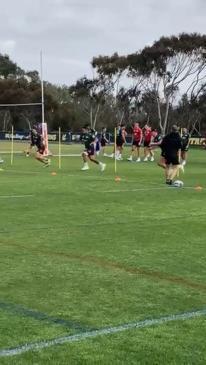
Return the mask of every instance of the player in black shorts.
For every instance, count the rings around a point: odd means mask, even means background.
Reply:
[[[176,175],[178,174],[180,166],[180,156],[182,145],[181,137],[180,136],[178,126],[174,125],[173,124],[171,133],[167,134],[163,139],[161,145],[162,152],[164,156],[165,160],[166,168],[166,184],[172,185],[172,182]]]
[[[82,156],[84,164],[81,170],[83,171],[88,170],[89,170],[88,159],[92,162],[100,166],[100,170],[103,171],[105,170],[106,166],[107,165],[95,159],[95,148],[96,132],[92,129],[91,129],[89,125],[85,125],[83,129],[83,133],[81,137],[81,139],[85,146],[85,150],[83,151]]]
[[[123,147],[126,141],[127,132],[126,131],[126,126],[123,124],[119,123],[116,128],[116,157],[115,154],[115,145],[114,148],[113,153],[107,157],[115,157],[116,160],[122,160],[122,155]]]
[[[101,132],[100,141],[102,152],[104,156],[108,156],[107,155],[105,152],[105,148],[106,146],[109,142],[106,136],[106,131],[108,130],[104,127],[103,127]]]
[[[26,157],[29,157],[32,151],[32,148],[36,146],[36,142],[37,134],[38,133],[34,125],[33,127],[30,131],[30,143],[28,149],[24,152],[26,152]]]
[[[181,162],[182,166],[185,166],[186,165],[188,149],[189,149],[189,143],[190,135],[187,129],[188,128],[183,128],[182,130],[182,134],[181,138],[182,142],[181,155]]]

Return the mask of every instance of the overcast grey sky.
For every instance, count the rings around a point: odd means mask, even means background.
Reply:
[[[0,35],[0,53],[6,53],[25,70],[39,69],[39,55],[42,48],[44,56],[44,79],[57,84],[71,84],[83,75],[92,76],[90,62],[93,56],[102,55],[110,55],[116,51],[120,54],[125,54],[134,52],[153,42],[163,35],[170,35],[182,32],[194,32],[205,33],[206,15],[206,0],[82,0],[6,0],[0,0],[1,10]]]

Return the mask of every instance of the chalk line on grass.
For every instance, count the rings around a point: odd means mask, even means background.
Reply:
[[[129,323],[123,324],[118,326],[103,328],[98,330],[82,332],[78,334],[59,337],[49,340],[41,341],[33,343],[29,343],[12,348],[0,350],[0,357],[10,357],[23,354],[29,351],[38,351],[47,348],[62,344],[71,343],[80,341],[91,338],[95,338],[99,336],[104,336],[123,332],[127,330],[137,329],[150,327],[152,326],[165,324],[171,322],[178,321],[182,321],[195,318],[201,317],[206,315],[206,308],[201,310],[181,313],[182,314],[173,314],[154,319],[148,319],[140,321]]]
[[[152,187],[144,188],[126,189],[120,189],[108,190],[98,191],[101,193],[113,193],[130,192],[146,191],[163,190],[180,190],[191,189],[195,189],[195,187],[181,187],[183,188],[171,187],[166,186],[164,187]]]
[[[56,154],[51,155],[54,157],[81,157],[81,154],[60,154],[62,155]]]
[[[26,194],[24,195],[0,195],[0,199],[4,199],[15,198],[26,198],[33,197],[35,196],[30,194]]]

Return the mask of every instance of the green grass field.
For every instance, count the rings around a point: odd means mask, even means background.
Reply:
[[[22,154],[15,154],[12,167],[9,154],[0,154],[5,159],[4,170],[0,172],[0,201],[1,207],[0,230],[0,343],[0,365],[127,364],[162,365],[173,364],[206,364],[205,334],[206,330],[206,314],[189,319],[187,313],[206,310],[206,241],[205,237],[206,197],[206,152],[202,150],[191,150],[184,176],[180,176],[185,185],[181,189],[164,186],[163,171],[154,163],[130,163],[125,160],[117,163],[119,182],[114,179],[114,161],[104,157],[108,169],[102,174],[95,165],[89,171],[81,172],[81,157],[62,157],[62,169],[58,170],[58,157],[52,158],[52,166],[46,169],[31,157],[27,158]],[[149,326],[146,321],[143,328],[133,328],[111,334],[98,334],[91,338],[84,338],[83,334],[106,328],[111,328],[140,321],[158,319],[186,312],[185,319],[161,322]],[[52,345],[47,348],[32,350],[15,355],[3,356],[3,350],[21,348],[26,344],[41,344],[51,340],[79,334],[78,341]],[[81,146],[62,146],[62,153],[79,153]],[[0,151],[9,151],[10,144],[1,142]],[[15,143],[15,151],[24,149],[22,143]],[[50,150],[58,152],[58,145],[53,145]],[[196,185],[204,186],[202,190],[195,190]]]

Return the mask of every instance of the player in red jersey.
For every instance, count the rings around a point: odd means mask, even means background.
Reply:
[[[129,158],[128,157],[128,161],[133,161],[133,155],[136,154],[136,162],[140,162],[141,161],[140,154],[140,148],[142,141],[143,136],[142,131],[142,130],[139,125],[139,123],[134,123],[132,134],[132,140],[133,138],[131,154]]]
[[[152,138],[152,131],[150,127],[146,124],[143,129],[144,148],[144,161],[148,161],[148,159],[150,155],[150,149]],[[154,161],[154,157],[152,155],[151,157],[151,161]]]

